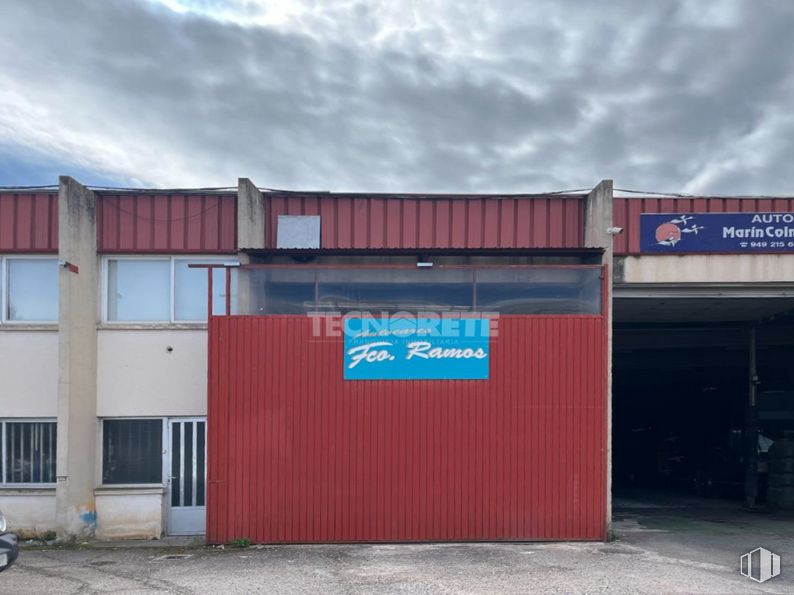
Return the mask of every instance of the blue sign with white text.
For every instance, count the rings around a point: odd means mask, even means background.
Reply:
[[[490,321],[486,318],[374,318],[363,317],[344,319],[344,380],[469,379],[487,379],[489,374],[489,351]]]
[[[788,212],[771,213],[766,212],[738,213],[641,214],[640,235],[640,252],[669,253],[731,253],[754,252],[794,252],[794,213]]]

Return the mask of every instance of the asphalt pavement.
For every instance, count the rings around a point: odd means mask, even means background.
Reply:
[[[16,566],[0,574],[0,593],[429,593],[794,593],[794,551],[794,517],[748,512],[733,504],[671,498],[668,502],[620,500],[615,510],[615,527],[618,538],[610,543],[523,543],[258,546],[244,549],[191,546],[163,547],[156,543],[103,544],[70,548],[25,549]],[[761,545],[782,556],[782,575],[760,585],[739,574],[739,555]]]

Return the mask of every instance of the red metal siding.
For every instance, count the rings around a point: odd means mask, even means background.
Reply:
[[[208,476],[207,542],[220,543],[244,536],[256,542],[310,542],[604,539],[606,523],[606,369],[604,317],[504,316],[499,321],[498,338],[492,339],[489,381],[342,381],[343,339],[313,339],[311,319],[291,316],[245,317],[212,317],[209,327]]]
[[[236,253],[236,194],[175,194],[125,193],[121,194],[101,194],[98,202],[97,225],[97,243],[99,253]]]
[[[0,252],[5,253],[23,252],[28,253],[58,253],[58,193],[23,193],[5,192],[0,194]]]
[[[321,215],[321,247],[329,249],[346,248],[566,248],[582,247],[585,195],[569,195],[506,197],[426,197],[338,195],[310,195],[267,193],[268,235],[269,247],[276,247],[277,215]]]
[[[682,214],[700,212],[794,212],[794,198],[733,198],[711,197],[683,198],[655,197],[616,197],[613,203],[614,215],[613,220],[615,225],[624,228],[624,233],[615,237],[614,250],[615,255],[640,254],[640,213],[671,213]]]

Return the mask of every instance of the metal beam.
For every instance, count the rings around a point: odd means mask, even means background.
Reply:
[[[613,299],[645,299],[649,298],[678,299],[711,298],[744,299],[775,298],[794,298],[794,283],[737,284],[614,284]]]

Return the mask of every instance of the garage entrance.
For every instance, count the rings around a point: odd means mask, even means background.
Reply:
[[[613,353],[613,489],[616,514],[626,502],[664,505],[672,495],[739,502],[758,509],[790,509],[794,503],[794,471],[792,435],[794,415],[794,303],[789,296],[757,296],[748,287],[729,296],[694,295],[666,290],[666,297],[647,289],[632,295],[616,290]]]

